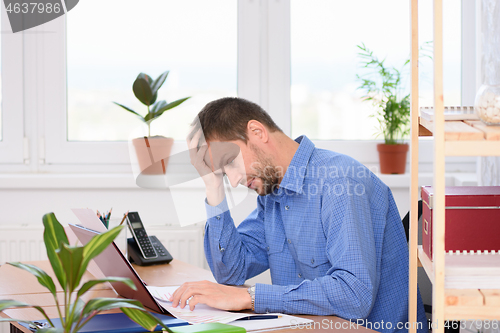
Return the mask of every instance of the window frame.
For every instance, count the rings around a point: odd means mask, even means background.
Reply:
[[[8,129],[4,128],[4,142],[0,142],[0,163],[29,163],[31,171],[46,172],[90,172],[94,173],[131,172],[128,142],[70,142],[66,141],[67,123],[66,54],[66,15],[40,26],[30,29],[29,33],[18,34],[22,42],[17,41],[22,57],[11,56],[9,65],[10,75],[24,73],[24,80],[16,83],[16,92],[11,96],[22,96],[9,109],[22,109],[25,113],[3,112],[3,124],[9,123]],[[291,74],[290,45],[290,1],[254,0],[238,0],[237,12],[238,18],[237,86],[238,96],[254,101],[266,109],[287,135],[291,135],[291,103],[290,94]],[[379,165],[375,146],[382,140],[327,140],[323,141],[313,140],[318,147],[348,154],[366,165]],[[423,139],[421,146],[423,153],[421,163],[432,163],[432,144]],[[476,76],[474,66],[462,66],[462,80]],[[180,152],[187,149],[185,141],[175,141],[172,153]],[[462,46],[462,50],[475,42],[476,36],[468,36]],[[462,14],[464,26],[464,18],[475,20],[474,12],[466,11]],[[184,161],[172,168],[182,173],[182,166],[189,161]],[[457,163],[471,163],[471,158],[457,158]],[[8,22],[3,9],[2,18],[3,23]],[[28,141],[24,139],[24,128]],[[6,170],[2,164],[0,170]],[[462,7],[467,0],[462,0]],[[7,156],[5,162],[2,156]],[[24,168],[18,166],[16,170]]]
[[[1,69],[2,89],[2,111],[1,115],[2,119],[2,139],[0,142],[0,164],[6,164],[12,166],[30,162],[26,153],[24,135],[24,106],[23,83],[23,59],[22,55],[23,47],[23,34],[19,33],[2,33],[1,40],[2,45],[0,58],[2,63]],[[6,11],[4,6],[0,6],[1,24],[1,30],[7,32],[11,31]]]

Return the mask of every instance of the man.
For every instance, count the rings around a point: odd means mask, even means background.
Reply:
[[[241,98],[223,98],[207,104],[199,114],[199,119],[188,139],[192,163],[201,175],[206,185],[206,206],[208,217],[205,235],[205,255],[218,284],[205,281],[183,284],[172,296],[173,306],[189,304],[191,310],[199,303],[226,310],[251,309],[258,313],[273,312],[296,314],[332,315],[355,320],[366,325],[378,323],[377,330],[387,332],[407,330],[408,294],[408,249],[401,220],[390,189],[363,165],[348,156],[315,148],[313,143],[305,136],[293,140],[284,134],[265,111],[257,105]],[[255,190],[259,195],[256,209],[236,228],[231,217],[224,194],[223,179],[225,174],[233,187],[240,184]],[[269,268],[273,285],[258,284],[248,289],[229,285],[239,285]],[[418,316],[423,332],[427,332],[423,303],[418,295]]]

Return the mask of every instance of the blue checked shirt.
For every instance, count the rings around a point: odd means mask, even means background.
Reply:
[[[255,309],[256,313],[275,312],[294,314],[333,315],[357,321],[380,332],[405,332],[404,325],[408,319],[408,248],[401,220],[390,189],[363,165],[348,156],[330,151],[315,148],[313,143],[306,137],[300,137],[296,140],[300,144],[277,190],[266,196],[258,196],[257,207],[236,229],[225,200],[216,207],[206,205],[208,217],[204,244],[207,261],[217,281],[224,284],[239,285],[269,268],[273,285],[257,284],[255,291]],[[418,319],[423,328],[418,333],[428,332],[422,300],[418,294]]]

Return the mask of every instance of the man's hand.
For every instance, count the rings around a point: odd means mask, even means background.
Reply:
[[[217,206],[225,197],[223,182],[223,175],[221,170],[213,171],[211,167],[205,162],[205,157],[207,156],[208,146],[206,143],[198,147],[199,141],[203,132],[200,128],[194,135],[191,140],[187,139],[187,143],[190,155],[191,163],[196,169],[202,178],[206,186],[207,202],[212,206]]]
[[[180,305],[181,309],[185,307],[188,300],[189,307],[192,311],[198,303],[205,304],[212,307],[224,310],[240,311],[239,310],[251,309],[251,297],[246,288],[243,287],[227,286],[207,281],[201,281],[197,282],[188,282],[183,284],[175,291],[171,299],[173,308]]]

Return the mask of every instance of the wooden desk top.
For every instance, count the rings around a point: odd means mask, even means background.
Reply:
[[[49,291],[38,284],[38,280],[29,273],[9,265],[1,265],[0,270],[0,299],[12,299],[42,306],[49,317],[57,317],[57,310],[53,302],[53,298]],[[157,286],[179,285],[185,282],[204,280],[215,281],[211,272],[174,259],[170,264],[145,267],[134,266],[139,275],[147,284]],[[327,329],[339,329],[346,332],[357,332],[364,333],[373,331],[361,326],[355,328],[346,320],[333,316],[305,316],[299,316],[314,320],[312,328],[307,332],[323,332]],[[1,317],[31,320],[41,319],[41,315],[37,310],[30,308],[24,309],[13,309],[7,310],[0,314]],[[101,285],[84,295],[86,300],[96,297],[117,297],[116,293],[111,289],[110,285]],[[43,269],[52,276],[57,286],[58,283],[48,261],[39,261],[30,263]],[[95,266],[89,266],[89,270],[83,277],[84,282],[101,274]],[[296,332],[299,327],[280,330],[278,332]],[[29,333],[26,329],[16,323],[11,323],[21,331]],[[63,296],[62,290],[58,287],[58,298]],[[109,312],[118,312],[117,309]]]

